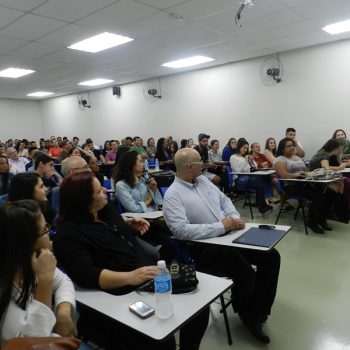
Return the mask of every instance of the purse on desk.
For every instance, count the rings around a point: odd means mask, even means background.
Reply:
[[[167,267],[171,275],[172,281],[172,294],[177,294],[188,293],[194,291],[197,287],[199,283],[198,278],[197,280],[195,266],[191,264],[186,264],[172,263]],[[139,288],[138,291],[154,292],[154,281],[152,280],[147,283]]]
[[[19,337],[11,339],[5,343],[1,350],[77,350],[80,345],[80,340],[74,338],[68,337]]]

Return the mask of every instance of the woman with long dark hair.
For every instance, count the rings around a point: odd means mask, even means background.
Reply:
[[[276,140],[273,138],[271,137],[266,140],[265,145],[264,155],[266,156],[271,163],[273,163],[276,158],[277,151],[277,147]]]
[[[158,159],[160,166],[160,168],[164,170],[170,170],[173,163],[173,159],[172,161],[171,156],[168,146],[167,139],[163,138],[158,139],[157,144],[156,156],[155,156],[157,160]]]
[[[55,214],[49,204],[46,196],[47,190],[41,178],[38,174],[34,173],[21,173],[14,176],[11,182],[10,189],[9,187],[7,202],[14,202],[19,200],[28,199],[34,200],[38,203],[45,218],[49,223],[52,223],[54,218]]]
[[[0,155],[0,195],[6,194],[8,191],[9,185],[11,181],[14,176],[14,174],[9,172],[9,164],[8,159],[5,155]]]
[[[223,149],[222,154],[222,160],[225,161],[229,161],[231,156],[235,153],[235,151],[237,144],[237,140],[233,137],[229,139],[227,143]]]
[[[72,313],[75,306],[75,294],[73,285],[66,275],[56,268],[56,260],[49,248],[49,238],[50,228],[48,227],[37,203],[31,200],[24,200],[0,206],[0,223],[1,227],[0,242],[0,278],[1,282],[0,295],[0,331],[1,335],[0,346],[6,341],[13,337],[48,336],[53,332],[63,336],[75,336],[75,328],[72,318]],[[55,300],[56,312],[51,311],[53,295]]]
[[[66,177],[61,186],[59,231],[54,240],[54,251],[60,264],[75,283],[84,288],[101,289],[116,294],[124,294],[134,290],[144,283],[154,278],[156,271],[154,256],[150,256],[138,242],[134,233],[129,226],[117,212],[113,206],[108,204],[105,191],[96,178],[89,172],[79,172]],[[81,322],[96,322],[92,327],[106,337],[117,334],[116,343],[123,341],[128,349],[137,349],[141,347],[149,349],[175,349],[175,341],[172,336],[164,342],[158,342],[118,325],[109,323],[106,319],[95,321],[91,314],[81,315]],[[189,322],[180,332],[180,347],[191,349],[198,349],[208,321],[208,310],[206,310]],[[145,233],[148,228],[148,223],[144,223],[140,228],[140,232]],[[106,329],[110,330],[110,334],[106,334]],[[113,328],[117,328],[114,332]]]

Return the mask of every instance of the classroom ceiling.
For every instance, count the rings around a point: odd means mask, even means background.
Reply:
[[[0,0],[0,70],[10,67],[20,67],[34,70],[37,72],[18,79],[0,78],[0,98],[27,98],[26,94],[35,91],[52,91],[58,96],[85,90],[88,88],[76,85],[82,81],[97,78],[113,79],[116,85],[175,73],[192,69],[176,70],[159,66],[163,63],[193,55],[202,55],[212,57],[214,61],[192,68],[197,69],[329,42],[349,38],[350,34],[330,35],[320,29],[324,26],[342,20],[350,19],[350,0],[255,0],[255,7],[245,8],[242,14],[241,28],[234,23],[234,16],[240,6],[239,0]],[[94,54],[68,49],[69,45],[105,31],[135,38],[132,42]]]

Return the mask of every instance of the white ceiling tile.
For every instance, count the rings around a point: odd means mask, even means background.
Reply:
[[[129,0],[121,0],[121,1],[102,10],[81,20],[76,23],[77,24],[91,28],[94,28],[103,31],[111,31],[120,29],[121,27],[157,12],[160,11],[151,7]]]
[[[0,37],[0,55],[5,54],[26,44],[30,42],[29,41],[21,40],[22,39],[17,39],[1,36]]]
[[[78,42],[85,39],[98,34],[100,32],[84,27],[71,24],[57,30],[53,33],[43,37],[42,37],[36,41],[40,42],[60,46],[67,47],[74,43]]]
[[[33,11],[36,15],[37,14],[61,20],[71,22],[88,15],[116,1],[116,0],[57,0],[50,0],[44,4]]]
[[[10,55],[1,55],[0,58],[0,70],[2,70],[9,67],[19,67],[28,69],[32,69],[36,70],[29,64],[27,59],[18,57],[14,57]],[[1,86],[1,82],[0,84]]]
[[[167,9],[188,1],[190,0],[139,0],[139,2],[152,6],[159,9]]]
[[[13,21],[19,18],[25,14],[26,13],[17,10],[9,9],[4,7],[0,7],[0,28],[4,28],[5,27]]]
[[[25,11],[29,11],[43,3],[48,0],[0,0],[0,6],[3,5],[8,7]]]
[[[0,31],[0,35],[10,36],[21,39],[30,40],[34,40],[38,38],[54,31],[66,25],[65,22],[58,21],[31,14],[26,14],[26,15],[8,26]]]
[[[292,8],[293,7],[304,5],[308,3],[314,1],[312,0],[279,0],[281,3],[287,6]]]
[[[22,47],[11,52],[11,55],[16,56],[32,59],[40,58],[42,56],[47,55],[60,49],[59,48],[59,47],[51,45],[44,44],[33,42],[23,46]]]

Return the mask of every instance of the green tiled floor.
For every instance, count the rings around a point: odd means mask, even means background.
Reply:
[[[294,221],[291,213],[285,213],[278,223],[292,226],[292,230],[288,234],[277,246],[282,258],[280,277],[278,291],[272,313],[265,327],[271,339],[271,343],[266,346],[253,338],[230,308],[229,317],[233,339],[233,346],[228,345],[222,314],[218,312],[219,304],[212,305],[211,320],[200,349],[232,349],[247,350],[258,349],[281,350],[350,350],[350,225],[330,221],[333,231],[322,235],[311,233],[305,235],[301,219]],[[277,212],[277,206],[269,219],[263,219],[254,208],[255,222],[274,223]],[[246,222],[251,222],[248,208],[244,209],[238,203],[237,208]]]

